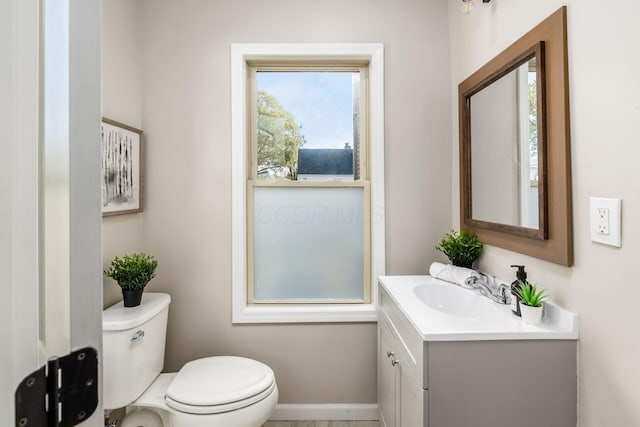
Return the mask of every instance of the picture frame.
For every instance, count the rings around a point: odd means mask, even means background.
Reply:
[[[143,178],[143,131],[121,123],[103,117],[101,125],[101,172],[102,213],[103,217],[143,212],[144,183]]]

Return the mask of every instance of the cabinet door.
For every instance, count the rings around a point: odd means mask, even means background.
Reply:
[[[398,365],[396,365],[396,374],[399,379],[397,391],[398,395],[399,406],[398,410],[399,414],[399,427],[424,427],[424,396],[426,392],[420,386],[410,370],[405,363],[406,359],[400,357]]]
[[[381,321],[378,324],[378,402],[381,427],[396,427],[396,370],[392,363],[391,359],[387,354],[392,351],[394,341]]]

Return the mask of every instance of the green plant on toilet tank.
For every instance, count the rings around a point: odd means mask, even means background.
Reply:
[[[439,244],[434,247],[444,253],[449,259],[453,265],[469,268],[472,268],[472,264],[481,254],[483,249],[483,245],[477,238],[474,232],[462,229],[459,234],[453,230],[445,234]]]
[[[155,271],[157,267],[157,261],[153,256],[142,253],[131,253],[121,257],[116,256],[111,262],[110,268],[104,271],[105,275],[115,280],[121,288],[123,293],[124,303],[125,307],[131,307],[139,305],[144,288],[155,275]]]

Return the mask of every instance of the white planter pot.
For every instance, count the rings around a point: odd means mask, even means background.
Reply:
[[[521,303],[520,304],[521,316],[523,321],[528,324],[535,325],[540,324],[543,310],[543,306],[535,307],[527,306]]]

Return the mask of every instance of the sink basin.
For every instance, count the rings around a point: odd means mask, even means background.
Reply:
[[[422,303],[434,310],[453,316],[476,319],[485,317],[490,313],[497,309],[493,306],[497,304],[480,295],[476,290],[465,289],[453,284],[449,284],[442,282],[430,282],[432,283],[419,285],[413,288],[414,293]]]

